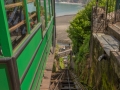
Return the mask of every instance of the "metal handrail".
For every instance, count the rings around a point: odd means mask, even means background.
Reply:
[[[107,26],[109,26],[107,25],[111,23],[112,24],[116,22],[120,21],[120,12],[118,4],[119,5],[118,3],[117,5],[118,1],[119,0],[107,0],[105,4],[104,3],[105,11],[104,9],[105,13],[104,11],[105,18],[103,19],[98,16],[100,16],[99,11],[99,10],[103,10],[98,8],[101,8],[99,2],[100,1],[96,1],[96,5],[93,9],[93,13],[96,15],[92,17],[93,22],[94,22],[96,18],[100,19],[102,19],[98,21],[100,21],[99,25],[98,23],[96,23],[96,27],[95,28],[93,23],[93,29],[96,28],[94,29],[98,29],[94,31],[97,31],[98,32],[102,29],[106,29]]]

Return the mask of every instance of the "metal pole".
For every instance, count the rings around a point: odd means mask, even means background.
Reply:
[[[55,0],[53,0],[53,7],[54,5],[53,10],[53,12],[54,16],[53,14],[54,18],[54,24],[55,36],[56,39],[56,19],[55,6]]]
[[[28,0],[23,0],[23,6],[25,14],[24,13],[25,17],[26,21],[25,19],[26,22],[27,28],[27,30],[30,35],[30,24],[28,12],[27,1]]]
[[[97,10],[98,4],[98,0],[96,0],[96,16],[97,14]]]
[[[5,3],[4,5],[4,0],[0,0],[0,38],[1,44],[3,55],[3,56],[10,57],[11,57],[13,53],[12,50],[12,45],[9,31],[8,23],[6,14],[5,5],[4,7]]]
[[[40,6],[41,8],[40,4],[40,0],[36,0],[36,6],[37,18],[38,22],[40,22]]]
[[[117,12],[117,6],[118,0],[116,0],[115,9],[115,22],[116,24],[117,16],[116,18]]]
[[[51,19],[51,3],[50,5],[51,1],[52,0],[48,0],[49,10],[49,15]]]
[[[105,30],[107,26],[108,21],[107,23],[107,19],[108,7],[108,0],[106,2],[106,11],[105,9],[106,13],[105,25]]]
[[[46,0],[44,0],[44,4],[45,14],[45,27],[47,27],[47,11],[46,4]]]

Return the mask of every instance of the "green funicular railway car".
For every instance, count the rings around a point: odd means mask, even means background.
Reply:
[[[47,58],[50,52],[50,48],[55,46],[55,39],[56,35],[55,26],[55,1],[53,0],[0,0],[0,90],[40,90],[40,86],[43,75],[43,73],[46,63]]]

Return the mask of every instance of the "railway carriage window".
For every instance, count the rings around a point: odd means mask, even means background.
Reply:
[[[40,4],[41,8],[40,6],[41,11],[40,9],[40,14],[42,26],[42,32],[46,31],[45,30],[45,13],[44,4],[44,0],[42,0],[41,2],[40,0]]]
[[[11,40],[13,48],[15,48],[26,35],[27,33],[27,29],[25,21],[25,17],[24,13],[25,15],[23,8],[21,0],[5,0],[6,15],[7,15],[8,24],[10,32]]]
[[[36,2],[34,1],[35,2],[31,2],[27,4],[28,10],[30,21],[30,25],[31,31],[33,29],[38,22],[37,18],[37,14],[36,11],[37,13],[36,8]]]

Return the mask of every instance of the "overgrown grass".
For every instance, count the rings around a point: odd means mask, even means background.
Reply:
[[[64,60],[61,56],[59,59],[59,61],[60,69],[64,69],[65,68],[64,64]]]

